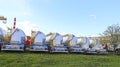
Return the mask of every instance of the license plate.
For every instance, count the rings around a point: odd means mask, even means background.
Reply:
[[[41,48],[36,48],[36,50],[44,50]]]
[[[79,50],[80,49],[75,49],[72,51],[74,51],[78,52]]]
[[[18,48],[14,46],[10,46],[10,47],[7,48],[9,49],[16,49]]]
[[[80,50],[75,50],[78,51]]]
[[[63,49],[59,49],[56,51],[65,51]]]

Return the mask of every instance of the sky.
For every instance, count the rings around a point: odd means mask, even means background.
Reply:
[[[120,24],[120,0],[0,0],[0,16],[3,16],[7,18],[7,23],[5,24],[2,23],[2,21],[0,21],[0,27],[4,29],[7,29],[7,27],[13,27],[14,17],[16,17],[16,27],[21,29],[27,34],[25,35],[30,35],[32,29],[33,30],[40,31],[46,34],[50,33],[51,32],[57,32],[61,34],[61,35],[68,34],[73,34],[79,37],[80,36],[99,36],[100,33],[104,32],[107,28],[109,26],[113,24]]]

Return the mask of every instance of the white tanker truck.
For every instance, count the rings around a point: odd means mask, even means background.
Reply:
[[[98,49],[98,47],[99,43],[98,45],[95,39],[89,39],[90,41],[89,49],[88,49],[87,53],[97,54],[98,52],[99,47]]]
[[[0,49],[1,51],[1,47],[4,43],[5,44],[4,40],[6,33],[6,31],[1,28],[0,29]]]
[[[106,54],[107,52],[107,50],[103,48],[105,47],[101,45],[98,39],[90,39],[90,43],[89,48],[87,52],[87,53],[96,54]]]
[[[90,45],[89,38],[85,37],[75,37],[74,35],[70,34],[66,36],[68,37],[66,41],[66,42],[68,46],[70,52],[77,52],[82,53],[86,53],[89,48],[89,43]]]
[[[83,42],[82,40],[83,45],[82,50],[83,53],[87,53],[87,52],[89,48],[90,42],[88,37],[83,37]]]
[[[96,43],[98,47],[97,50],[98,54],[108,54],[107,47],[105,47],[109,45],[107,44],[104,45],[100,44],[99,40],[96,40]]]
[[[76,39],[78,38],[74,36],[76,35],[70,34],[66,34],[68,35],[64,35],[63,42],[63,44],[68,46],[69,52],[81,52],[82,50],[82,49],[81,45],[78,45],[78,40],[80,39]]]
[[[88,43],[88,38],[84,37],[77,37],[77,42],[74,46],[70,45],[69,48],[70,48],[70,52],[76,52],[83,53],[87,51],[88,47],[89,42],[88,44],[87,41]],[[75,43],[76,41],[76,36],[75,38]]]
[[[1,46],[1,50],[6,51],[6,50],[13,51],[24,51],[25,50],[25,46],[26,36],[24,32],[20,29],[16,28],[17,29],[12,29],[12,32],[7,35],[9,36],[8,39],[10,40]]]
[[[46,36],[45,35],[43,32],[38,31],[33,33],[35,34],[31,36],[33,38],[31,38],[30,51],[39,51],[48,52],[48,47],[45,43]]]
[[[62,43],[63,37],[58,33],[52,33],[48,34],[46,38],[46,42],[49,46],[50,50],[51,53],[58,52],[63,52],[68,53],[68,49],[67,46],[63,45]]]

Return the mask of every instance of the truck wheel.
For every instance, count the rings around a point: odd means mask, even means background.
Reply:
[[[120,55],[120,49],[116,49],[115,52],[117,55]]]
[[[0,46],[0,53],[1,51],[1,44]]]
[[[48,53],[51,53],[51,48],[52,47],[48,46]]]
[[[27,51],[26,50],[26,46],[24,46],[24,51],[23,52]]]

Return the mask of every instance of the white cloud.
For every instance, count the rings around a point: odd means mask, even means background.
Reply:
[[[17,23],[16,27],[22,29],[25,33],[27,35],[31,35],[31,30],[39,31],[37,30],[39,30],[39,26],[36,24],[29,21],[24,21],[22,22],[17,22]]]

